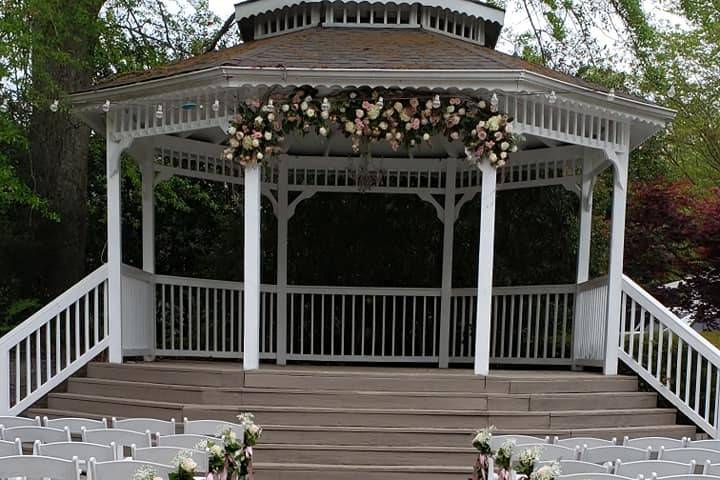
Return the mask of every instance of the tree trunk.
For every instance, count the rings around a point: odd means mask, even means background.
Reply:
[[[48,289],[45,293],[52,296],[60,293],[85,275],[87,205],[87,187],[90,129],[63,109],[62,102],[58,112],[51,112],[50,105],[53,100],[89,85],[92,79],[94,53],[99,37],[98,15],[105,0],[35,0],[29,2],[29,27],[36,42],[33,46],[32,59],[33,91],[36,104],[30,116],[28,175],[37,193],[48,199],[50,207],[61,217],[59,223],[38,218],[35,228],[38,243],[43,247],[34,264],[44,271],[44,282]]]

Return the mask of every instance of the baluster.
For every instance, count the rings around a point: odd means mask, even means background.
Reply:
[[[74,304],[75,308],[75,312],[74,319],[75,317],[74,325],[75,331],[74,329],[75,362],[80,356],[80,307],[79,300],[76,300]]]
[[[381,349],[381,353],[383,356],[387,355],[386,342],[386,318],[387,320],[386,299],[387,298],[384,294],[382,297],[382,316],[381,314],[382,322],[381,336],[382,338]]]
[[[70,307],[65,309],[65,369],[71,364],[71,340],[70,336],[71,326],[70,311]]]
[[[524,323],[523,319],[524,315],[524,294],[520,294],[519,297],[520,304],[519,305],[518,326],[517,339],[517,347],[516,358],[522,358],[522,345],[523,327]]]
[[[661,376],[663,348],[664,333],[663,324],[658,320],[658,344],[657,348],[656,371],[656,377],[662,384]]]
[[[702,368],[703,358],[698,350],[695,353],[696,362],[695,363],[695,395],[694,409],[696,413],[700,414],[700,396],[701,384]],[[687,377],[689,379],[693,377]]]
[[[84,310],[84,330],[83,334],[84,342],[84,353],[90,349],[89,326],[89,293],[83,296]]]
[[[25,338],[25,358],[26,388],[26,392],[25,397],[29,396],[32,390],[31,369],[31,355],[30,336]]]
[[[533,338],[534,342],[534,358],[538,358],[538,353],[540,329],[540,302],[541,296],[538,294],[534,295],[535,313],[535,330]],[[530,340],[531,335],[528,335],[528,343]],[[529,350],[528,355],[529,357]]]
[[[634,299],[631,301],[630,318],[630,339],[629,352],[629,356],[634,359],[634,351],[636,323],[636,302]]]
[[[500,350],[500,358],[505,358],[506,329],[507,318],[506,311],[506,305],[507,295],[502,295],[498,298],[502,298],[501,317],[501,321]]]
[[[684,342],[680,336],[677,337],[678,345],[678,350],[676,358],[675,379],[675,394],[679,397],[677,398],[682,398],[682,393],[680,388],[681,368],[682,358],[682,354]]]
[[[20,354],[21,342],[19,342],[14,346],[15,352],[15,383],[16,381],[15,390],[15,404],[18,404],[21,400],[21,383],[22,379],[21,374],[21,365]]]
[[[672,331],[668,329],[667,344],[666,372],[665,373],[666,380],[665,384],[668,389],[671,390],[671,370],[672,348],[673,341],[672,339],[673,335]]]
[[[491,350],[490,354],[491,358],[496,358],[496,346],[498,338],[498,317],[497,319],[498,300],[496,295],[492,295],[491,301],[492,309],[491,332]]]
[[[305,308],[304,293],[301,293],[300,296],[300,326],[300,354],[303,355],[304,353],[304,332],[305,328],[304,321],[304,314]]]
[[[184,319],[184,291],[185,287],[182,285],[178,285],[179,295],[179,348],[181,351],[185,348],[185,344]]]
[[[513,350],[514,326],[515,326],[515,301],[516,295],[510,293],[510,313],[509,324],[508,347],[508,358],[514,358],[515,356]]]
[[[411,348],[411,356],[415,356],[416,332],[416,307],[417,297],[411,296],[413,297],[409,297],[412,303],[412,328],[411,339],[412,343]]]
[[[41,373],[42,373],[41,362],[41,345],[40,332],[42,327],[40,327],[34,332],[35,342],[35,355],[36,385],[35,389],[37,389],[41,386],[42,382],[42,378]]]
[[[685,398],[685,403],[689,405],[690,402],[691,386],[690,380],[692,379],[691,375],[692,354],[692,350],[690,344],[687,344],[686,351],[687,351],[686,358],[686,367]]]
[[[427,343],[426,329],[427,313],[427,296],[423,296],[422,325],[422,351],[421,355],[428,356],[426,349]],[[373,331],[373,339],[374,337],[374,329]],[[434,296],[433,301],[434,303]]]
[[[549,339],[549,331],[548,333],[549,325],[550,298],[550,293],[546,293],[545,295],[544,310],[545,308],[544,325],[543,348],[543,358],[547,358],[548,347]]]
[[[55,317],[55,376],[60,372],[62,368],[61,357],[61,345],[60,341],[61,335],[61,321],[60,319],[61,315],[59,312]]]
[[[710,414],[710,399],[712,391],[711,388],[711,377],[713,366],[707,358],[706,360],[706,373],[705,396],[705,404],[703,413],[703,417],[706,421],[710,422],[711,419]]]
[[[557,356],[557,340],[559,313],[560,307],[559,296],[556,292],[553,296],[553,303],[554,307],[553,318],[553,340],[551,354],[553,358]]]
[[[213,288],[213,304],[212,302],[213,310],[213,352],[219,352],[218,341],[218,290],[215,288]]]
[[[294,309],[296,295],[291,293],[288,294],[290,301],[290,354],[295,353],[294,345],[295,333],[295,316]]]
[[[311,293],[310,296],[310,352],[309,350],[310,355],[315,355],[315,344],[314,323],[315,316],[314,311],[315,299],[316,295]]]
[[[562,328],[562,333],[561,354],[561,358],[566,358],[565,352],[566,352],[567,321],[568,311],[568,293],[562,294],[563,298],[563,305]]]
[[[325,330],[325,302],[326,304],[325,297],[324,293],[321,297],[321,320],[320,327],[321,331],[320,338],[320,355],[325,356],[325,338],[324,334]]]
[[[48,382],[52,376],[51,343],[51,331],[52,319],[49,319],[45,325],[45,364],[45,373],[46,371],[45,381]]]
[[[654,337],[654,326],[655,320],[653,315],[648,311],[649,324],[648,347],[647,370],[651,374],[653,369],[652,366],[653,359]]]
[[[644,359],[643,355],[645,340],[645,311],[643,307],[640,307],[639,317],[640,323],[639,345],[638,348],[638,362],[640,366],[644,368]]]
[[[391,348],[391,356],[395,358],[396,343],[395,339],[396,331],[396,311],[397,297],[393,296],[392,299],[392,332],[391,339],[392,343]]]

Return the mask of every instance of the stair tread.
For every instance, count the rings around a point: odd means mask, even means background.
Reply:
[[[341,471],[386,472],[390,473],[395,472],[418,472],[465,473],[472,470],[473,467],[428,465],[426,466],[421,465],[403,466],[381,465],[327,464],[310,464],[288,463],[273,463],[253,462],[253,469],[257,471],[278,468],[285,470],[302,470],[325,471]]]
[[[438,397],[460,398],[470,396],[477,398],[521,398],[525,399],[536,398],[561,398],[586,397],[588,393],[578,392],[536,393],[504,393],[460,391],[445,392],[439,391],[404,391],[392,390],[358,389],[345,390],[286,388],[256,387],[220,387],[213,389],[218,392],[237,393],[299,394],[348,395],[376,395],[399,396]],[[77,383],[101,385],[110,385],[144,387],[154,387],[166,389],[188,390],[201,392],[205,391],[207,387],[191,385],[167,384],[152,382],[79,377],[70,379],[70,383]],[[592,396],[611,397],[623,396],[634,397],[642,397],[657,396],[654,392],[627,391],[629,392],[594,392]]]
[[[429,453],[446,452],[469,453],[477,452],[477,450],[471,447],[421,446],[403,445],[405,446],[381,445],[340,445],[318,444],[283,444],[263,443],[255,447],[261,450],[266,449],[282,450],[287,449],[314,451],[321,451],[325,450],[334,451],[355,451],[359,450],[363,451],[398,452],[424,452]]]
[[[57,392],[48,394],[48,398],[59,398],[92,401],[114,403],[121,403],[124,405],[135,405],[152,406],[171,409],[180,409],[187,404],[164,401],[149,400],[130,398],[124,398],[120,399],[115,397],[109,397],[105,396],[66,392]]]

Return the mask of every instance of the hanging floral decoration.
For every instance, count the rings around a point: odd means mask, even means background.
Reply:
[[[253,449],[262,434],[262,428],[255,423],[253,413],[243,413],[237,417],[243,430],[240,437],[235,430],[229,427],[218,432],[219,442],[207,441],[200,442],[195,448],[199,450],[207,450],[209,454],[209,474],[206,480],[252,480],[253,476],[252,464],[253,458]]]
[[[387,141],[394,151],[402,147],[409,148],[431,142],[433,137],[441,136],[452,142],[463,142],[468,162],[478,165],[485,160],[497,167],[505,165],[511,154],[517,151],[517,141],[512,132],[512,119],[506,114],[499,112],[496,98],[489,102],[455,96],[446,98],[426,93],[411,93],[401,90],[345,91],[331,98],[316,99],[311,89],[298,89],[288,98],[276,98],[270,95],[266,100],[248,99],[241,104],[228,129],[228,145],[225,151],[226,158],[245,166],[258,164],[281,152],[286,135],[312,133],[326,138],[335,133],[342,133],[351,140],[353,151],[359,153],[364,145]]]

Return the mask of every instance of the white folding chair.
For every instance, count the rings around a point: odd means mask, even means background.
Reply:
[[[123,458],[124,454],[124,448],[134,446],[143,448],[152,446],[152,438],[149,431],[144,433],[131,431],[120,429],[102,429],[90,430],[82,429],[82,441],[88,443],[93,443],[103,445],[108,445],[115,444],[118,459]]]
[[[58,428],[66,427],[70,430],[71,434],[80,435],[83,427],[88,430],[95,429],[104,429],[109,427],[106,419],[98,420],[70,417],[49,419],[46,415],[43,419],[43,425],[47,427]]]
[[[699,448],[711,450],[716,450],[720,451],[720,440],[702,440],[694,441],[687,439],[686,447],[691,448]]]
[[[720,477],[711,475],[701,474],[693,474],[689,475],[683,475],[663,477],[662,480],[719,480]]]
[[[619,446],[603,446],[583,449],[579,459],[587,462],[599,464],[609,462],[613,463],[617,461],[631,462],[634,461],[649,460],[650,451],[646,449],[645,450],[633,447]]]
[[[235,432],[238,438],[242,439],[244,434],[244,428],[242,425],[231,422],[226,422],[215,420],[189,420],[184,417],[184,434],[195,434],[219,437],[222,431],[228,428]],[[537,443],[537,440],[532,443]]]
[[[684,463],[661,460],[647,460],[647,461],[625,462],[617,462],[614,473],[628,477],[636,478],[641,475],[645,478],[662,477],[678,475],[686,475],[695,473],[695,462],[688,463]]]
[[[207,451],[175,447],[151,447],[149,448],[133,448],[131,456],[134,460],[169,465],[173,465],[176,458],[181,454],[185,454],[191,458],[196,462],[198,473],[207,473],[209,464],[209,455]]]
[[[664,449],[660,449],[658,459],[683,463],[689,463],[693,461],[697,464],[704,465],[709,462],[710,464],[715,463],[720,463],[720,451],[705,449],[687,447],[689,448]]]
[[[579,473],[566,475],[561,474],[560,477],[561,480],[635,480],[627,477],[609,473]]]
[[[104,445],[81,442],[67,442],[49,443],[43,444],[36,441],[33,451],[34,455],[64,459],[68,459],[77,458],[83,464],[91,458],[95,458],[98,461],[111,461],[117,459],[116,447],[114,443],[109,445]]]
[[[26,456],[19,455],[0,458],[0,478],[22,478],[26,480],[35,479],[74,480],[80,480],[80,469],[77,459],[73,460],[66,460],[48,457],[25,455]]]
[[[530,448],[537,447],[540,451],[539,461],[549,461],[572,460],[578,460],[579,454],[579,449],[550,444],[525,444],[519,445],[515,452],[515,456],[519,455],[524,450]]]
[[[201,442],[211,441],[217,443],[219,438],[211,436],[194,434],[177,434],[158,437],[158,446],[177,447],[187,449],[196,449]]]
[[[149,430],[152,434],[165,435],[171,435],[176,433],[176,423],[174,418],[169,421],[147,418],[136,418],[117,420],[113,416],[111,426],[115,428],[139,432],[143,433]]]
[[[23,443],[33,443],[37,441],[44,443],[71,441],[70,431],[66,428],[61,429],[55,428],[36,426],[21,426],[19,427],[6,428],[4,429],[0,428],[0,439],[8,441],[19,439]]]
[[[10,441],[0,440],[0,457],[14,456],[18,455],[22,455],[22,444],[18,438],[14,441]]]
[[[175,469],[169,465],[158,464],[154,463],[131,460],[121,460],[105,462],[97,462],[90,458],[88,472],[88,480],[127,480],[132,479],[134,474],[143,467],[151,469],[155,475],[165,478]]]
[[[707,462],[703,467],[703,474],[707,475],[711,475],[720,477],[720,463],[715,464]]]
[[[686,438],[678,439],[663,437],[643,437],[631,439],[629,437],[625,437],[623,443],[624,446],[628,446],[645,449],[649,448],[654,452],[659,452],[661,448],[670,449],[679,448],[683,448],[687,446]]]
[[[17,427],[22,426],[41,426],[41,422],[39,416],[32,418],[12,416],[0,416],[0,426],[7,428]]]
[[[573,448],[578,446],[580,449],[587,448],[591,448],[603,446],[613,446],[617,444],[615,437],[611,440],[602,439],[591,437],[580,437],[560,439],[556,436],[555,439],[554,444]]]
[[[562,460],[556,463],[559,463],[561,474],[566,475],[579,473],[583,474],[592,473],[610,473],[611,468],[609,464],[602,465],[576,460]],[[536,469],[548,465],[555,463],[554,461],[544,461],[536,463]]]
[[[550,437],[548,436],[543,438],[525,435],[498,435],[491,438],[490,444],[492,449],[494,450],[500,447],[504,443],[508,441],[514,442],[517,446],[541,444],[550,444]]]

